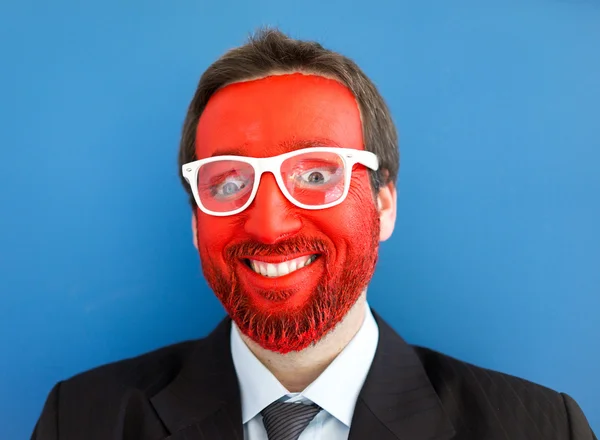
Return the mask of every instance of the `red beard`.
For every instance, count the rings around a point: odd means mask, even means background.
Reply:
[[[370,281],[374,272],[377,260],[380,228],[378,214],[373,206],[366,216],[372,219],[359,223],[372,225],[370,230],[357,230],[351,244],[347,247],[344,264],[337,267],[331,262],[329,248],[332,244],[319,239],[304,238],[299,236],[279,242],[274,245],[265,245],[254,241],[229,246],[225,251],[225,261],[228,267],[229,278],[209,256],[200,251],[204,276],[211,288],[241,332],[267,350],[284,354],[293,351],[299,351],[318,341],[339,323],[355,303]],[[253,306],[239,279],[235,269],[235,264],[241,256],[286,255],[307,251],[318,254],[324,262],[325,272],[310,295],[309,299],[296,309],[283,311],[266,311]],[[265,298],[276,300],[280,298],[288,298],[294,295],[294,291],[259,292]]]

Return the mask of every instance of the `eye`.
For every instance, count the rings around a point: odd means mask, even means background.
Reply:
[[[239,195],[248,185],[248,180],[240,176],[230,176],[220,183],[211,187],[211,192],[214,197],[223,199],[235,197]]]
[[[303,186],[307,186],[314,187],[325,185],[337,181],[341,174],[340,173],[338,168],[324,167],[319,167],[308,170],[299,175],[298,178]]]

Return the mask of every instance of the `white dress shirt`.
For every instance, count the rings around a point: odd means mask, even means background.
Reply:
[[[364,322],[356,335],[320,376],[301,393],[290,393],[254,355],[242,340],[237,326],[233,323],[231,331],[231,352],[240,387],[244,440],[267,440],[267,434],[263,424],[261,411],[274,401],[314,403],[322,408],[300,436],[298,440],[347,440],[356,402],[374,357],[379,337],[379,329],[367,304]]]

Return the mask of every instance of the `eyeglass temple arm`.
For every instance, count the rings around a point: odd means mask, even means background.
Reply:
[[[377,157],[374,153],[367,151],[358,151],[356,155],[356,160],[361,164],[373,170],[374,171],[378,170],[379,166],[379,162]]]

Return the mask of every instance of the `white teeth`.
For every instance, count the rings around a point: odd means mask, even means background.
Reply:
[[[289,268],[287,263],[283,262],[277,265],[277,273],[280,277],[281,276],[288,274],[290,272],[290,268]]]
[[[277,267],[273,264],[267,264],[267,276],[272,277],[278,276],[277,275]]]
[[[286,275],[299,269],[307,266],[313,262],[316,258],[316,254],[312,256],[304,256],[276,264],[269,263],[257,260],[249,260],[251,268],[257,273],[259,273],[264,276],[271,277],[278,277]]]

